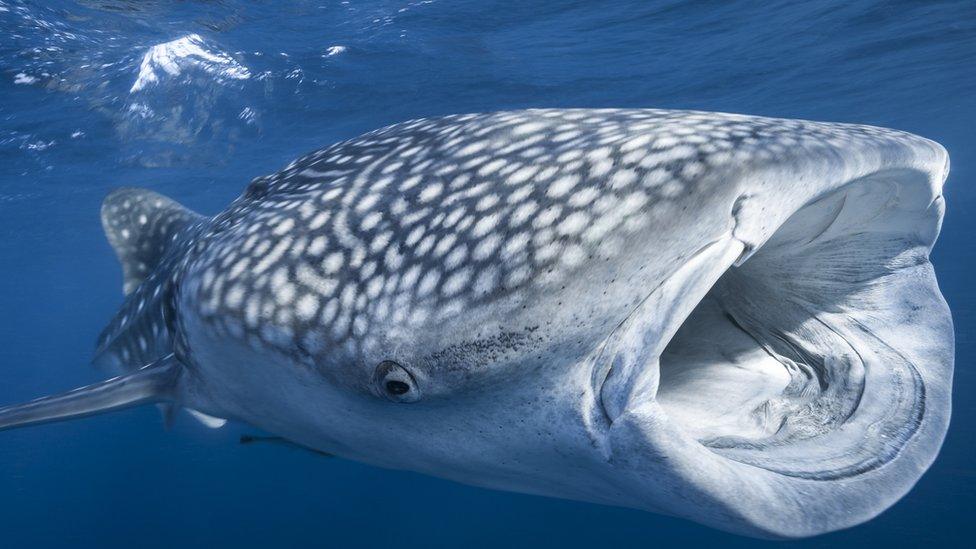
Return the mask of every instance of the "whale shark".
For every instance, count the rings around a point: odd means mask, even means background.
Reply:
[[[98,339],[94,362],[118,375],[93,385],[0,410],[0,428],[7,429],[153,403],[167,411],[187,409],[213,428],[235,419],[309,449],[382,467],[410,470],[482,487],[628,507],[680,517],[734,533],[765,538],[799,538],[847,528],[871,519],[905,495],[934,461],[948,427],[954,350],[952,320],[929,258],[943,219],[948,154],[938,143],[904,132],[869,126],[690,111],[643,109],[540,109],[415,119],[379,129],[300,157],[276,174],[255,178],[224,211],[206,217],[149,190],[123,187],[106,196],[101,212],[104,230],[122,265],[124,303]]]

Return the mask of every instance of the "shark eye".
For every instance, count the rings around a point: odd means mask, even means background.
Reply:
[[[402,366],[394,361],[386,360],[378,365],[374,374],[373,382],[375,390],[382,396],[394,402],[408,403],[415,402],[420,398],[419,389],[412,375]]]

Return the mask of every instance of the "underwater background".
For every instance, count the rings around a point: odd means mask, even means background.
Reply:
[[[96,336],[121,302],[121,271],[100,227],[99,204],[109,189],[124,185],[147,186],[205,214],[217,213],[256,176],[274,172],[301,154],[390,123],[423,116],[534,107],[647,107],[697,109],[879,125],[913,132],[943,143],[950,152],[953,167],[945,190],[948,212],[933,260],[954,317],[957,347],[952,424],[939,459],[907,497],[867,525],[790,545],[809,547],[969,546],[976,533],[976,275],[976,1],[603,1],[569,2],[424,1],[250,2],[77,1],[23,2],[0,0],[0,404],[16,402],[90,383],[105,376],[88,365]],[[81,420],[0,433],[0,547],[363,546],[434,547],[477,546],[563,547],[774,546],[645,512],[484,490],[406,472],[383,470],[278,444],[238,444],[239,435],[258,433],[242,424],[211,431],[182,414],[168,432],[152,406]]]

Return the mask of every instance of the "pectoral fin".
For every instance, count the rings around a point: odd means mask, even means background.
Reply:
[[[0,408],[0,430],[83,417],[148,403],[172,401],[175,386],[182,367],[178,360],[172,354],[128,374],[60,394],[41,398],[26,403]]]
[[[187,408],[187,410],[192,417],[205,426],[212,429],[218,429],[222,427],[227,423],[227,419],[217,417],[206,414],[193,409]]]

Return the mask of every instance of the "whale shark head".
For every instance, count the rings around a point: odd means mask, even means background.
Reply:
[[[953,352],[951,320],[927,258],[941,224],[947,156],[939,145],[908,134],[879,128],[694,112],[649,110],[535,110],[407,121],[304,156],[276,174],[256,179],[226,210],[207,220],[147,191],[121,190],[105,201],[106,230],[125,267],[128,299],[101,339],[98,356],[127,374],[105,389],[116,397],[94,404],[75,396],[0,412],[5,427],[149,401],[165,401],[214,417],[239,419],[309,447],[382,466],[408,469],[489,487],[647,509],[750,535],[793,538],[850,526],[874,516],[905,494],[935,457],[947,426]]]
[[[428,437],[460,431],[492,414],[515,429],[502,428],[499,436],[516,440],[538,427],[536,415],[565,415],[576,425],[568,435],[602,444],[597,425],[620,411],[627,390],[647,368],[624,364],[610,377],[613,347],[629,317],[638,316],[648,339],[655,330],[661,346],[682,321],[680,309],[744,252],[733,211],[747,200],[731,196],[720,217],[690,211],[685,194],[697,195],[691,169],[664,161],[689,151],[653,148],[647,132],[662,121],[659,112],[550,112],[451,117],[408,122],[308,155],[276,175],[258,179],[198,237],[199,253],[187,255],[178,306],[186,349],[223,404],[221,415],[248,416],[239,404],[255,405],[266,388],[298,395],[303,387],[330,393],[282,412],[304,411],[312,416],[296,423],[322,422],[315,445],[343,445],[330,450],[397,467],[407,458],[422,466],[441,461]],[[387,431],[374,456],[365,454],[378,430]],[[564,392],[571,409],[560,410],[549,391]],[[614,391],[601,391],[606,378],[613,378]],[[391,453],[386,445],[417,450]],[[656,352],[649,347],[641,353],[649,361]],[[355,419],[333,420],[343,410]],[[281,425],[296,425],[295,417],[282,418]],[[685,296],[662,298],[664,290]]]

